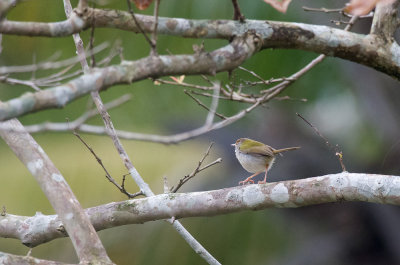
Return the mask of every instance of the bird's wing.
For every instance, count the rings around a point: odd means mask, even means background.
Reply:
[[[251,154],[273,157],[274,155],[273,150],[270,146],[266,145],[262,145],[264,146],[253,146],[245,153],[250,154]]]

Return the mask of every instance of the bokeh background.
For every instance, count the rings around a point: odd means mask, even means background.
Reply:
[[[303,148],[279,158],[269,175],[269,181],[304,178],[340,172],[341,168],[337,159],[321,138],[294,113],[300,113],[317,126],[333,145],[338,144],[343,153],[347,171],[400,175],[400,91],[398,82],[372,69],[336,58],[328,58],[283,92],[281,96],[289,96],[292,100],[274,100],[252,112],[243,119],[229,126],[189,141],[169,146],[145,142],[122,141],[138,170],[156,193],[162,193],[163,175],[173,184],[194,169],[210,142],[215,142],[208,163],[221,156],[223,162],[200,174],[180,190],[184,192],[224,188],[237,185],[238,181],[248,176],[236,160],[231,145],[239,137],[249,137],[265,142],[276,148],[299,145]],[[336,203],[295,209],[272,209],[211,217],[182,219],[184,226],[223,264],[400,264],[400,253],[398,243],[400,239],[400,212],[398,207],[363,203]],[[116,128],[146,133],[171,134],[202,126],[207,113],[183,93],[183,88],[167,85],[156,86],[150,79],[130,85],[113,87],[100,95],[106,102],[128,92],[134,97],[129,103],[110,111]],[[205,264],[166,222],[158,221],[109,229],[99,234],[112,260],[118,264]],[[105,179],[103,171],[91,155],[72,133],[57,133],[48,132],[33,135],[62,173],[85,208],[127,199]],[[53,210],[33,178],[4,143],[0,140],[0,206],[4,205],[9,213],[30,216],[36,213],[53,214]],[[75,49],[72,38],[39,38],[3,36],[0,65],[21,65],[44,61],[57,53],[61,59],[74,57]],[[342,7],[346,1],[293,1],[286,14],[280,14],[260,0],[239,1],[245,16],[250,19],[265,19],[319,24],[337,26],[330,21],[344,19],[341,15],[304,12],[301,6],[336,8]],[[244,66],[265,78],[288,76],[301,68],[318,55],[310,52],[277,49],[263,51],[246,62]],[[165,0],[161,2],[160,16],[200,19],[230,19],[233,13],[230,1],[192,1]],[[59,21],[65,18],[62,0],[35,0],[21,3],[9,13],[8,19],[24,21]],[[141,35],[110,29],[95,29],[95,43],[109,42],[111,46],[120,43],[125,59],[134,60],[148,55],[149,48]],[[109,172],[119,181],[127,173],[108,137],[81,134],[102,159]],[[25,124],[34,124],[45,121],[64,122],[79,117],[87,107],[88,97],[84,97],[59,110],[49,110],[19,118]],[[69,238],[55,240],[33,249],[32,256],[68,262],[78,262]],[[192,44],[199,44],[203,41],[159,35],[159,54],[192,53]],[[30,250],[17,240],[0,238],[0,251],[23,255]],[[26,87],[0,84],[0,100],[4,101],[30,91]],[[221,102],[218,111],[227,115],[232,114],[243,108],[246,104]],[[102,8],[127,9],[125,1],[101,0],[96,6]],[[362,19],[353,30],[362,33],[367,33],[372,19]],[[205,50],[212,50],[227,43],[220,40],[205,40]],[[247,72],[235,71],[233,81],[254,80]],[[18,78],[42,77],[52,73],[48,71],[14,75]],[[227,73],[217,74],[216,79],[229,82]],[[127,185],[131,193],[138,190],[129,178]],[[185,81],[203,83],[199,77],[187,77]],[[87,45],[90,35],[87,31],[80,34]],[[103,124],[98,117],[91,120],[91,124]],[[107,51],[96,55],[99,59],[107,55]],[[120,58],[115,58],[111,63],[118,63]],[[142,13],[151,14],[152,8]]]

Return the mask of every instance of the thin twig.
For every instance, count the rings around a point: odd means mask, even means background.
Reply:
[[[103,120],[107,133],[110,137],[125,166],[136,183],[140,187],[140,192],[147,196],[154,196],[154,194],[147,183],[144,180],[134,166],[130,159],[119,138],[118,137],[110,116],[105,107],[100,96],[98,91],[92,91],[91,94],[92,98],[95,103],[98,110]],[[171,221],[166,220],[171,224],[187,243],[191,246],[193,250],[209,264],[220,264],[190,233],[185,229],[179,221],[169,220]],[[133,13],[129,0],[127,0],[130,12],[136,22],[136,19]],[[81,62],[83,70],[87,69],[87,64],[86,59]],[[85,51],[80,51],[77,46],[78,54]],[[80,39],[79,34],[73,34],[78,36],[76,39]],[[149,41],[147,35],[145,35],[147,40]],[[135,24],[139,27],[138,23]]]
[[[214,86],[214,91],[210,107],[205,123],[206,126],[210,126],[213,124],[214,118],[217,112],[216,111],[218,107],[221,84],[219,83],[215,83]],[[218,117],[222,118],[219,116],[218,116]]]
[[[174,81],[170,81],[161,79],[155,79],[154,82],[158,82],[164,84],[175,85],[179,86],[186,87],[203,90],[208,91],[213,89],[213,87],[197,85],[195,84],[191,84],[183,82],[178,83]]]
[[[268,81],[264,79],[253,71],[247,69],[241,66],[239,66],[238,69],[242,70],[249,73],[258,79],[265,84],[269,84],[269,82]]]
[[[245,80],[244,83],[244,84],[248,86],[265,85],[271,85],[272,83],[276,83],[286,81],[293,81],[288,78],[284,77],[280,77],[282,78],[271,78],[267,80],[261,81],[256,81],[254,82]]]
[[[210,112],[211,111],[210,108],[209,108],[203,103],[192,95],[191,94],[191,93],[186,90],[184,90],[184,93],[194,100],[199,105],[205,109]],[[222,119],[227,119],[226,117],[221,114],[214,112],[216,116],[217,116]],[[212,96],[211,94],[210,96]]]
[[[329,13],[338,13],[344,16],[351,18],[356,17],[344,11],[344,8],[336,9],[319,8],[315,8],[307,7],[304,6],[302,7],[304,11],[318,12]],[[361,16],[358,17],[360,18],[368,18],[373,16],[373,12],[369,12],[371,13]]]
[[[118,184],[110,174],[104,165],[101,159],[100,158],[94,151],[83,139],[74,129],[73,133],[85,146],[92,154],[103,169],[106,174],[106,178],[120,190],[120,192],[128,196],[128,198],[133,198],[144,194],[140,191],[136,193],[132,194],[127,191],[126,190],[124,186],[125,178],[125,174],[123,177],[123,181],[121,186]]]
[[[34,133],[46,131],[67,131],[79,129],[86,121],[95,116],[98,115],[97,109],[90,109],[82,114],[82,115],[73,121],[66,123],[57,123],[45,122],[40,124],[36,124],[30,125],[25,126],[26,130],[31,133]],[[130,100],[132,96],[130,94],[126,94],[122,96],[105,104],[107,110],[120,106]]]
[[[93,49],[94,41],[95,25],[95,16],[92,16],[92,23],[90,35],[89,48],[89,50],[91,50]],[[95,58],[94,53],[91,53],[91,67],[95,67],[96,66],[96,62]],[[93,4],[94,6],[92,7],[95,7],[95,3]]]
[[[299,117],[311,127],[316,133],[319,136],[324,140],[329,149],[333,150],[335,152],[335,156],[339,157],[338,158],[343,171],[344,172],[346,172],[347,171],[344,164],[343,159],[343,152],[338,149],[338,145],[334,146],[329,143],[328,139],[321,134],[317,128],[317,127],[312,124],[300,114],[298,113],[295,114]]]
[[[127,0],[128,10],[128,11],[131,15],[137,27],[141,33],[144,37],[145,39],[149,44],[151,48],[151,49],[155,49],[154,43],[151,41],[139,23],[134,13],[133,9],[131,5],[130,0]]]
[[[237,0],[232,0],[232,2],[234,9],[234,14],[233,18],[234,20],[238,20],[242,23],[245,22],[245,18],[242,14],[240,10],[239,4],[238,4]]]
[[[305,98],[294,98],[287,96],[283,96],[281,97],[276,97],[273,99],[280,101],[286,100],[297,101],[305,102],[309,101]]]
[[[201,159],[198,163],[197,167],[195,168],[191,174],[187,175],[180,179],[177,185],[170,188],[170,192],[172,193],[176,193],[185,183],[191,179],[197,174],[202,171],[218,163],[222,162],[222,160],[223,159],[219,158],[211,163],[203,167],[201,167],[206,157],[209,155],[211,147],[213,146],[213,143],[211,143]]]
[[[31,65],[17,66],[6,66],[0,67],[0,74],[2,75],[10,73],[15,73],[30,72],[40,70],[56,69],[71,65],[81,61],[81,58],[78,56],[71,58],[64,60],[63,60],[56,62],[47,62],[39,63]],[[109,46],[108,43],[102,43],[93,49],[92,53],[97,53],[105,49]]]
[[[313,8],[304,6],[302,7],[304,11],[318,12],[331,13],[341,13],[343,12],[343,8],[335,9],[319,8]]]
[[[170,191],[168,183],[167,176],[163,176],[163,187],[164,193],[170,193]]]
[[[160,0],[156,0],[154,8],[154,24],[152,36],[152,41],[153,45],[151,49],[151,55],[153,56],[157,56],[157,48],[156,50],[157,44],[157,30],[158,26],[159,10]]]

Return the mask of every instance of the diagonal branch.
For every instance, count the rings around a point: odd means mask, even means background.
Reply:
[[[129,157],[115,131],[113,123],[105,105],[104,104],[97,89],[90,92],[92,98],[105,125],[106,131],[112,140],[116,149],[129,173],[132,177],[140,189],[139,195],[154,196],[154,195],[149,186],[140,175],[134,166]],[[192,248],[193,250],[209,264],[218,265],[220,264],[178,221],[170,220],[168,221],[183,238]],[[74,39],[78,55],[81,59],[81,63],[84,73],[88,73],[89,69],[83,47],[83,42],[78,34],[73,34]],[[112,179],[105,168],[103,167],[109,177],[109,180],[113,182],[122,192],[126,191],[124,187],[124,181],[121,186],[117,185]],[[68,10],[71,6],[69,0],[64,0],[66,13],[68,17]],[[152,47],[152,51],[149,57],[154,57],[155,53],[156,41],[155,38]],[[95,153],[89,148],[95,156],[97,160],[101,162]],[[157,10],[156,14],[158,17],[158,7],[159,1],[157,1]],[[87,3],[86,1],[82,0],[79,3],[80,6],[83,2]],[[135,17],[131,8],[130,8],[133,17],[134,19]],[[128,0],[128,5],[130,6],[130,2]],[[83,142],[84,142],[80,137],[78,138]],[[86,7],[84,11],[88,11]],[[131,194],[124,193],[129,196]]]
[[[382,38],[387,42],[393,43],[394,39],[394,33],[398,27],[397,18],[399,2],[400,1],[396,0],[393,4],[388,5],[386,4],[382,4],[378,3],[375,10],[370,33],[377,35]]]
[[[124,61],[119,65],[111,66],[103,68],[96,68],[87,72],[86,74],[63,85],[32,93],[27,93],[18,98],[10,100],[0,104],[0,120],[4,120],[16,117],[28,113],[44,109],[64,107],[68,103],[93,91],[101,91],[113,85],[133,82],[145,79],[150,77],[155,78],[160,76],[177,75],[184,73],[188,75],[203,74],[212,74],[233,69],[241,64],[260,48],[259,38],[255,35],[250,33],[242,37],[238,37],[228,45],[209,53],[204,53],[192,55],[160,56],[151,56],[135,61]]]
[[[14,119],[2,123],[16,130],[18,134],[7,131],[0,130],[0,135],[30,172],[34,177],[40,186],[55,211],[63,222],[73,244],[79,258],[82,263],[89,262],[96,260],[103,260],[106,265],[112,263],[109,259],[103,246],[98,236],[84,211],[64,178],[52,162],[44,151],[32,137],[32,136],[23,129],[23,125],[18,120]]]

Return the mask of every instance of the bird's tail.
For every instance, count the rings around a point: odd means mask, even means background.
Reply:
[[[288,147],[290,148],[286,148],[273,150],[273,153],[276,154],[288,151],[296,150],[302,148],[300,147]]]

